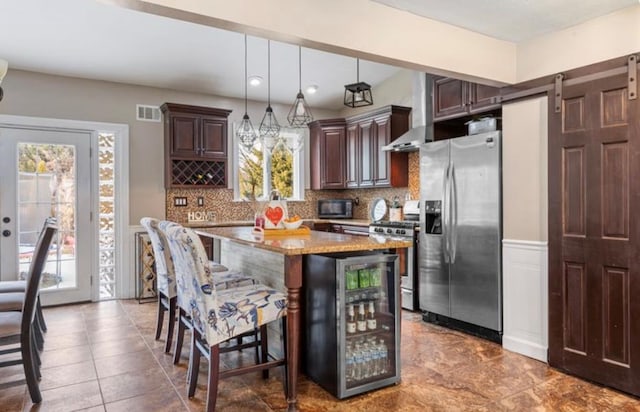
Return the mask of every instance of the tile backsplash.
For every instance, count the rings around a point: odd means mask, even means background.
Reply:
[[[183,223],[188,222],[188,213],[201,212],[197,215],[214,216],[215,222],[253,220],[255,205],[250,202],[238,201],[233,201],[233,189],[211,189],[196,188],[192,189],[167,189],[166,194],[166,219]],[[409,187],[405,188],[331,190],[305,190],[305,201],[291,201],[287,203],[289,215],[297,214],[304,218],[317,218],[316,204],[318,199],[333,198],[359,198],[359,205],[354,205],[354,219],[368,219],[368,208],[371,201],[376,198],[384,198],[389,202],[397,195],[403,203],[407,192],[413,199],[417,199],[419,195],[419,152],[411,152],[409,156]],[[175,206],[175,198],[186,198],[187,206]],[[203,206],[198,206],[199,202]]]

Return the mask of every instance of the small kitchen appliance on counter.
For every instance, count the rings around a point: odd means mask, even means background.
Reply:
[[[317,214],[319,219],[353,219],[353,206],[354,202],[353,199],[321,199],[317,201]]]

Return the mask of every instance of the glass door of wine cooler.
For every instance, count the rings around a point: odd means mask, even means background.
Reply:
[[[394,254],[360,252],[356,255],[352,254],[312,255],[305,256],[303,275],[304,331],[303,371],[309,378],[340,399],[397,383],[400,379],[400,342],[399,325],[400,299],[399,286],[400,282],[398,256]]]
[[[399,313],[400,307],[399,296],[398,255],[377,254],[375,255],[352,257],[337,260],[337,311],[340,320],[337,324],[339,361],[340,393],[339,397],[346,397],[399,382],[400,373],[399,348],[400,343],[399,328]]]

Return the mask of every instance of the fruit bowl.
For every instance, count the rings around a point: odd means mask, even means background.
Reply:
[[[292,229],[297,229],[301,226],[303,222],[301,218],[300,220],[292,221],[289,222],[285,220],[283,222],[285,229],[294,230]]]

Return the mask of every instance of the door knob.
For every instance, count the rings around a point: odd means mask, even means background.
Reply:
[[[2,218],[3,223],[10,223],[11,219],[8,217],[3,217],[3,220]]]
[[[9,237],[11,235],[11,231],[9,230],[4,230],[2,233],[3,236],[5,237]]]

